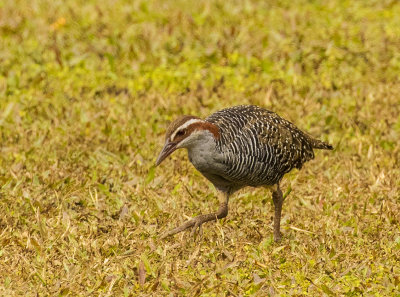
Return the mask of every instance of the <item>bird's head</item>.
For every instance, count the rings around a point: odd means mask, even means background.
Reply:
[[[215,138],[219,138],[219,128],[215,125],[209,122],[203,120],[194,116],[186,115],[177,119],[171,123],[167,129],[166,133],[165,142],[164,146],[158,157],[156,163],[156,167],[173,152],[177,149],[182,148],[187,148],[194,144],[199,140],[199,136],[210,133]]]

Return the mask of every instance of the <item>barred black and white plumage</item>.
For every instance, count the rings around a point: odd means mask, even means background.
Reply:
[[[280,117],[274,112],[252,105],[244,105],[225,109],[215,113],[204,120],[220,127],[220,137],[216,142],[216,147],[224,156],[224,163],[227,167],[226,177],[238,184],[243,184],[252,186],[273,185],[280,181],[284,174],[295,168],[300,169],[304,163],[314,158],[313,148],[333,149],[331,145],[315,139],[299,129],[290,122]]]
[[[157,166],[177,148],[186,148],[191,162],[223,195],[220,208],[215,214],[201,215],[166,233],[163,237],[174,234],[194,226],[194,230],[203,223],[212,220],[225,217],[228,212],[228,201],[229,195],[246,186],[271,186],[273,201],[275,206],[274,229],[274,240],[280,240],[280,221],[283,197],[279,184],[283,176],[294,168],[300,169],[304,163],[314,158],[313,149],[333,149],[332,145],[316,139],[299,129],[295,125],[279,116],[274,112],[252,105],[244,105],[229,108],[216,112],[203,120],[195,116],[183,116],[171,123],[167,130],[165,144],[157,160]]]

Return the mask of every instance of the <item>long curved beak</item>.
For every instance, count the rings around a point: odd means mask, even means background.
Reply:
[[[156,161],[156,166],[157,166],[173,152],[177,149],[176,148],[177,143],[171,142],[170,142],[167,140],[165,144]]]

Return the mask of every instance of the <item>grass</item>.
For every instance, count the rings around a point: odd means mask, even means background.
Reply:
[[[6,296],[392,296],[400,296],[400,145],[400,54],[400,3],[396,1],[171,1],[39,1],[5,0],[0,3],[0,235],[0,294]],[[283,180],[283,189],[293,188],[284,206],[282,225],[283,241],[277,244],[272,241],[272,207],[270,193],[262,189],[244,189],[231,199],[229,216],[220,222],[205,224],[203,237],[193,241],[188,232],[160,241],[158,235],[197,214],[214,211],[218,204],[215,190],[188,162],[185,152],[177,152],[158,168],[154,168],[155,159],[162,146],[166,124],[180,114],[206,116],[219,109],[238,104],[256,104],[275,111],[310,133],[335,145],[334,152],[321,151],[300,171],[293,171]]]

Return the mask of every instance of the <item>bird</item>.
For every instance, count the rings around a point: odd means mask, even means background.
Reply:
[[[161,239],[191,228],[193,234],[206,222],[224,218],[228,213],[228,203],[230,195],[245,187],[263,187],[271,189],[274,208],[273,235],[274,242],[281,241],[280,222],[284,199],[280,185],[282,178],[294,168],[301,169],[304,163],[314,158],[314,149],[333,150],[333,145],[317,139],[296,127],[293,123],[281,117],[274,112],[254,105],[240,105],[223,109],[212,114],[204,119],[191,115],[180,116],[169,125],[166,132],[164,145],[156,161],[156,166],[160,165],[164,160],[176,150],[183,148],[187,149],[189,160],[200,173],[214,185],[217,190],[220,202],[219,209],[214,213],[199,215],[187,221],[182,225],[162,234]]]

